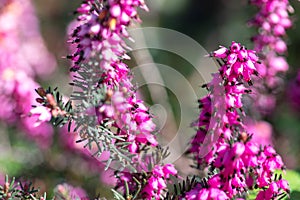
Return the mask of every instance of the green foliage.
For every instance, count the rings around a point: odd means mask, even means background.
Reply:
[[[299,200],[300,198],[300,172],[298,171],[291,170],[287,170],[286,173],[282,173],[283,178],[287,180],[289,183],[291,191],[290,194],[290,199],[293,200]]]
[[[38,200],[38,199],[42,200],[46,200],[46,194],[45,194],[41,197],[37,197],[37,194],[38,190],[33,187],[31,182],[22,183],[20,182],[16,183],[14,177],[10,182],[7,175],[5,178],[6,179],[2,187],[0,184],[0,198],[6,200]]]
[[[52,89],[50,87],[46,90],[39,88],[35,91],[41,96],[36,101],[42,105],[49,108],[52,114],[51,123],[55,126],[62,126],[68,123],[68,130],[73,131],[79,134],[81,139],[76,142],[85,142],[84,146],[90,150],[93,156],[99,156],[104,152],[109,152],[110,157],[105,161],[106,169],[113,163],[120,165],[119,168],[124,169],[125,167],[134,171],[135,170],[131,163],[133,155],[128,151],[127,147],[130,143],[126,142],[124,138],[118,135],[118,130],[111,128],[111,124],[115,123],[113,119],[107,119],[104,123],[99,124],[96,111],[100,106],[104,104],[107,98],[107,88],[101,84],[99,84],[102,80],[102,72],[97,61],[91,61],[86,64],[83,64],[74,77],[73,82],[69,84],[75,87],[70,98],[67,102],[63,102],[63,97],[57,89],[58,88]],[[92,147],[97,147],[97,150],[96,150]]]
[[[191,176],[193,177],[187,177],[186,179],[179,183],[175,183],[173,186],[173,193],[168,192],[166,195],[165,199],[172,200],[177,199],[183,195],[184,195],[184,193],[189,191],[193,188],[198,184],[204,185],[207,184],[206,179],[200,179],[200,178],[196,176]]]

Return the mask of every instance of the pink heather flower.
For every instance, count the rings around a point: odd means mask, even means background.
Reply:
[[[286,180],[281,179],[281,180],[276,181],[271,183],[267,189],[263,190],[261,190],[258,194],[256,198],[256,200],[269,200],[273,199],[284,191],[285,192],[289,192],[289,188],[288,184]]]
[[[38,87],[38,84],[34,82],[30,76],[28,76],[23,70],[16,71],[8,67],[2,71],[3,72],[2,76],[0,80],[1,86],[0,85],[1,93],[1,103],[9,103],[9,106],[0,111],[0,115],[1,119],[11,124],[15,123],[28,137],[30,139],[36,141],[41,148],[47,148],[51,143],[51,138],[53,133],[53,129],[50,124],[42,123],[43,121],[47,121],[50,117],[45,112],[43,115],[38,115],[39,111],[42,114],[42,110],[34,110],[34,114],[31,118],[27,116],[32,108],[31,105],[35,104],[35,99],[38,97],[34,89]],[[8,113],[3,113],[4,110]],[[33,123],[35,121],[38,123]]]
[[[71,35],[70,42],[71,42],[77,45],[74,53],[68,57],[73,61],[73,66],[72,70],[78,70],[80,62],[87,60],[96,53],[100,52],[104,60],[108,63],[111,61],[116,62],[120,57],[124,57],[126,45],[122,38],[128,37],[127,28],[132,20],[136,21],[140,21],[137,14],[137,6],[147,11],[147,8],[143,0],[123,1],[112,0],[103,2],[106,5],[100,8],[94,1],[87,1],[82,3],[81,7],[76,10],[80,14],[78,18],[78,25]],[[100,19],[101,23],[98,23]],[[106,65],[103,62],[102,65]]]
[[[80,64],[92,59],[98,61],[101,79],[98,86],[107,88],[106,95],[106,100],[95,108],[99,124],[108,120],[112,120],[112,126],[119,130],[117,134],[121,135],[126,141],[132,143],[128,145],[128,150],[132,153],[139,153],[142,145],[149,144],[156,147],[158,144],[153,133],[156,128],[151,116],[142,101],[136,98],[136,92],[131,82],[130,68],[121,60],[130,58],[125,53],[128,47],[123,39],[129,37],[126,28],[130,25],[131,21],[139,21],[137,13],[137,7],[147,10],[143,0],[123,1],[118,1],[114,0],[101,2],[105,6],[101,7],[97,6],[95,1],[90,0],[83,2],[81,6],[77,9],[78,16],[77,21],[72,23],[69,28],[71,48],[73,53],[67,57],[72,60],[72,71],[80,70]]]
[[[0,48],[1,59],[0,64],[0,68],[10,67],[14,69],[25,71],[30,76],[34,76],[36,75],[45,78],[51,74],[55,70],[56,63],[53,56],[48,51],[40,34],[37,17],[36,17],[34,8],[30,0],[11,0],[4,4],[1,9],[0,18],[1,27],[0,28],[0,37],[1,41]]]
[[[220,46],[221,47],[217,50],[213,52],[211,56],[221,58],[226,58],[228,55],[228,51],[229,51],[226,47]]]
[[[280,57],[275,57],[273,58],[268,58],[269,61],[268,61],[270,68],[270,74],[273,75],[274,75],[279,72],[283,72],[287,71],[289,67],[285,59],[286,58]]]
[[[162,171],[163,169],[163,173],[167,179],[168,177],[169,179],[169,175],[171,175],[175,176],[177,174],[177,170],[175,169],[174,165],[170,164],[166,164],[165,166],[164,164]]]
[[[40,125],[41,123],[46,122],[51,120],[52,114],[50,113],[50,109],[43,106],[38,106],[30,110],[31,117],[32,116],[37,116],[38,118],[36,122],[34,123],[34,127],[36,127]]]
[[[217,170],[212,177],[208,178],[207,184],[202,187],[197,186],[186,194],[188,198],[195,199],[214,199],[210,195],[217,194],[222,199],[234,199],[256,185],[260,189],[269,188],[267,194],[265,191],[260,193],[258,197],[271,194],[274,198],[279,195],[275,182],[272,178],[275,171],[283,168],[283,163],[281,158],[271,146],[266,146],[262,147],[251,141],[252,137],[246,132],[246,128],[242,120],[244,116],[242,96],[252,91],[248,87],[252,84],[252,76],[257,74],[256,70],[256,66],[258,59],[254,51],[246,49],[234,41],[229,48],[225,49],[222,47],[209,55],[221,60],[219,74],[214,74],[211,82],[206,85],[209,91],[208,95],[199,100],[201,110],[198,122],[193,124],[198,128],[196,135],[192,141],[190,151],[195,157],[198,165],[203,168],[212,168]],[[201,154],[203,150],[207,148],[207,144],[210,146],[210,151],[203,155]],[[211,137],[215,137],[209,144],[204,143]],[[225,107],[223,112],[221,105]],[[255,136],[255,131],[252,132]]]
[[[221,66],[220,70],[220,75],[216,74],[213,76],[213,80],[207,86],[209,89],[213,87],[213,91],[207,96],[199,100],[201,111],[198,121],[198,124],[193,124],[199,128],[196,135],[192,141],[191,144],[190,152],[198,154],[202,151],[200,147],[203,142],[207,132],[211,129],[215,132],[216,137],[220,137],[217,143],[223,143],[221,140],[225,138],[230,139],[232,136],[232,127],[242,127],[240,120],[240,115],[237,111],[237,109],[242,108],[242,96],[250,91],[243,85],[243,81],[251,83],[251,75],[256,74],[256,69],[254,64],[258,61],[258,59],[254,51],[246,49],[238,43],[232,42],[231,46],[226,50],[222,47],[218,50],[212,53],[211,56],[215,56],[223,61],[224,65]],[[199,162],[208,162],[207,165],[214,160],[212,157],[216,152],[219,146],[213,148],[212,152],[205,155],[204,159],[201,158]],[[212,106],[218,108],[218,112],[216,114],[212,114]],[[221,87],[219,83],[225,81],[225,84]],[[222,53],[226,52],[226,56]],[[215,105],[212,105],[212,101]],[[210,117],[214,115],[214,117]]]
[[[287,181],[283,179],[282,179],[278,181],[277,180],[277,184],[278,188],[282,188],[281,189],[288,192],[290,189],[288,182],[289,181]]]
[[[223,54],[215,53],[223,50],[224,52],[223,47],[212,54],[214,57],[223,59],[225,63],[221,68],[221,75],[231,82],[232,81],[237,81],[239,77],[242,77],[246,82],[250,81],[250,77],[251,75],[256,73],[256,69],[255,65],[259,58],[255,55],[255,51],[251,50],[247,50],[239,44],[235,42],[232,42],[230,49],[227,50],[227,55],[225,58]]]
[[[166,181],[169,177],[171,175],[176,175],[177,173],[177,171],[172,164],[168,164],[164,166],[158,166],[158,165],[153,168],[151,177],[148,180],[143,190],[142,189],[142,193],[144,193],[144,198],[149,200],[153,199],[153,198],[158,200],[161,199],[163,192],[163,190],[167,188],[167,184]]]
[[[33,80],[37,76],[44,78],[49,75],[54,71],[56,63],[52,55],[48,52],[42,39],[39,30],[38,23],[31,1],[25,0],[11,0],[2,5],[0,13],[0,21],[1,25],[0,30],[0,75],[0,96],[1,104],[0,119],[10,124],[15,124],[31,139],[36,141],[41,148],[47,148],[51,143],[51,139],[53,132],[53,128],[49,125],[41,122],[49,120],[49,115],[42,111],[34,110],[34,115],[32,118],[26,117],[32,108],[31,106],[35,103],[36,94],[34,90],[39,85]],[[38,122],[33,123],[34,119]]]
[[[235,143],[232,149],[232,155],[239,157],[240,156],[244,153],[245,149],[245,145],[242,143]]]
[[[227,200],[231,199],[225,194],[225,192],[216,188],[211,188],[205,189],[207,188],[203,188],[199,190],[192,190],[188,192],[185,196],[186,199],[193,200],[209,200],[207,199],[216,200]]]
[[[153,146],[157,146],[158,144],[155,137],[152,133],[155,129],[155,125],[152,120],[152,117],[149,115],[148,110],[144,105],[142,101],[137,99],[133,97],[126,98],[125,93],[118,91],[110,95],[111,100],[110,104],[104,104],[98,108],[96,108],[96,112],[98,119],[99,123],[102,123],[102,120],[107,119],[114,119],[115,121],[114,126],[120,128],[120,135],[127,135],[127,141],[133,143],[128,146],[130,153],[138,153],[140,148],[140,144],[149,144]],[[130,131],[128,134],[128,130]]]
[[[256,80],[255,95],[251,95],[256,103],[257,111],[263,115],[270,114],[275,107],[276,102],[275,95],[275,89],[280,87],[283,84],[278,75],[280,73],[284,73],[288,70],[289,66],[286,60],[283,56],[287,51],[287,46],[285,40],[286,30],[292,27],[292,22],[288,13],[293,12],[293,9],[289,3],[289,1],[275,0],[266,1],[260,0],[252,0],[249,2],[258,8],[258,12],[250,22],[250,25],[258,28],[258,35],[253,36],[254,50],[261,54],[261,64],[257,64],[257,69],[263,79]],[[268,96],[268,101],[273,102],[270,104],[266,103],[261,100]]]

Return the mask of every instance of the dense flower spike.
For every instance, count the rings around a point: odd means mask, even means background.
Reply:
[[[234,83],[236,83],[242,79],[247,82],[250,82],[251,80],[250,76],[257,73],[255,65],[258,61],[258,57],[255,55],[255,51],[251,50],[248,50],[244,47],[239,44],[233,41],[229,49],[224,48],[226,47],[222,47],[218,50],[212,53],[213,57],[222,59],[224,63],[221,67],[220,71],[223,78],[232,83],[231,85],[234,86]]]
[[[274,177],[275,170],[282,169],[284,165],[280,157],[271,146],[261,146],[251,141],[253,137],[246,132],[245,126],[242,121],[244,116],[242,99],[243,95],[251,92],[248,85],[252,86],[252,76],[257,74],[256,67],[258,60],[254,50],[246,50],[243,46],[233,41],[229,48],[223,47],[211,53],[211,56],[219,60],[220,65],[219,74],[214,74],[211,82],[206,85],[209,91],[208,95],[199,100],[201,111],[199,119],[197,124],[198,130],[195,137],[192,141],[190,150],[194,155],[200,168],[216,169],[212,176],[208,178],[207,184],[202,185],[198,185],[193,189],[185,194],[185,198],[196,199],[234,199],[247,193],[248,189],[258,188],[262,189],[257,198],[258,200],[262,195],[265,199],[269,199],[279,196],[284,192],[288,192],[288,187],[281,185],[278,187],[277,181]],[[201,153],[203,148],[207,148],[206,139],[211,137],[215,138],[209,145],[211,150],[204,155]],[[225,106],[225,113],[220,112],[220,105]],[[278,182],[286,182],[280,178]]]
[[[124,39],[129,37],[126,29],[132,20],[139,21],[136,8],[140,7],[147,11],[147,8],[142,0],[125,1],[121,0],[103,1],[96,1],[90,0],[84,2],[77,10],[79,17],[71,26],[75,25],[70,40],[73,53],[69,57],[72,62],[72,66],[71,71],[76,71],[80,74],[84,68],[80,65],[85,64],[89,67],[89,61],[94,61],[95,69],[99,75],[99,80],[96,87],[103,89],[105,98],[95,108],[95,112],[99,125],[110,123],[110,129],[117,130],[113,133],[124,141],[113,140],[111,145],[117,145],[118,142],[128,142],[126,148],[130,153],[135,155],[132,162],[140,160],[139,154],[144,146],[157,146],[158,142],[153,134],[156,128],[148,109],[140,99],[137,99],[135,90],[131,80],[130,70],[126,64],[122,62],[122,59],[129,58],[126,54],[127,46]],[[118,182],[116,187],[124,190],[124,195],[127,199],[127,194],[138,195],[144,199],[160,199],[165,192],[167,185],[167,181],[170,175],[178,174],[173,165],[169,164],[163,166],[157,165],[148,173],[148,169],[144,167],[138,170],[145,171],[147,183],[136,173],[126,171],[120,173],[117,177]],[[142,184],[140,194],[139,191],[140,184]]]
[[[268,114],[275,108],[276,102],[275,95],[282,84],[283,80],[277,75],[285,72],[288,70],[289,66],[284,56],[287,51],[287,45],[285,41],[286,30],[292,27],[292,21],[288,15],[294,11],[288,0],[272,0],[268,1],[260,0],[251,0],[250,3],[254,5],[259,9],[254,18],[250,21],[250,25],[258,28],[258,34],[253,37],[252,40],[254,44],[254,50],[261,54],[261,64],[257,64],[257,70],[262,78],[256,81],[256,92],[254,92],[253,97],[257,105],[258,110],[262,115]]]
[[[40,127],[35,127],[43,121],[47,121],[49,116],[37,114],[42,110],[34,110],[32,114],[38,119],[37,123],[33,124],[31,119],[25,117],[29,112],[37,96],[32,89],[39,86],[34,80],[35,76],[44,77],[49,75],[54,71],[56,63],[52,55],[47,50],[40,34],[37,19],[31,1],[27,0],[12,0],[10,1],[2,1],[0,9],[0,58],[0,107],[2,108],[0,112],[0,119],[6,122],[16,124],[31,138],[37,141],[41,147],[46,148],[51,143],[52,127],[42,123]]]
[[[141,144],[149,144],[153,146],[157,146],[157,142],[153,133],[156,128],[148,111],[143,102],[136,97],[136,92],[131,81],[132,78],[128,66],[122,62],[122,58],[130,58],[125,54],[127,46],[123,39],[129,37],[126,30],[132,20],[140,21],[137,14],[137,6],[146,10],[148,9],[142,0],[126,1],[112,0],[114,1],[84,1],[77,10],[78,15],[77,22],[72,23],[69,29],[74,31],[70,32],[71,49],[76,52],[68,57],[73,61],[72,68],[73,71],[81,70],[80,65],[91,60],[95,60],[97,71],[100,75],[98,85],[99,88],[105,88],[105,99],[95,109],[99,125],[112,120],[112,126],[118,130],[115,134],[122,137],[127,142],[131,143],[128,147],[129,152],[134,153],[139,153]]]
[[[215,74],[211,82],[207,86],[212,92],[207,96],[198,101],[202,109],[197,125],[199,129],[195,137],[192,142],[192,147],[189,151],[198,153],[200,145],[203,141],[207,133],[211,129],[218,132],[215,137],[219,137],[229,139],[234,136],[236,128],[242,128],[243,126],[240,121],[241,117],[237,109],[242,109],[242,95],[250,92],[243,83],[245,81],[251,83],[251,75],[256,74],[255,64],[258,60],[253,50],[247,50],[238,43],[233,42],[229,49],[222,47],[211,54],[213,57],[221,59],[222,65],[220,69],[220,75]],[[213,156],[216,150],[216,148],[206,156],[206,161],[211,160],[210,156]],[[212,112],[212,106],[217,108]],[[220,86],[220,82],[224,82],[222,86]],[[221,125],[216,124],[221,122]],[[213,106],[211,102],[213,102]]]
[[[288,14],[293,11],[287,0],[250,0],[250,4],[259,7],[259,12],[249,24],[259,28],[259,34],[253,37],[254,50],[249,50],[237,42],[232,42],[228,48],[223,46],[210,54],[220,65],[219,72],[212,74],[212,81],[202,86],[208,90],[208,94],[198,101],[201,110],[198,120],[192,124],[198,129],[189,149],[195,161],[195,170],[199,169],[199,174],[168,191],[169,185],[175,179],[180,180],[179,174],[173,164],[165,163],[168,151],[160,147],[154,133],[156,128],[149,110],[137,96],[130,69],[122,60],[131,58],[125,53],[129,48],[124,40],[131,39],[127,31],[132,22],[140,22],[137,9],[149,10],[143,0],[84,0],[75,13],[79,16],[71,25],[69,42],[73,53],[66,57],[72,62],[71,70],[74,76],[72,84],[75,88],[68,102],[56,89],[43,90],[33,79],[47,76],[54,70],[55,62],[46,49],[40,36],[36,19],[30,0],[1,0],[0,7],[0,119],[20,127],[42,147],[47,148],[50,144],[53,129],[46,123],[50,121],[55,125],[68,125],[58,139],[65,147],[83,156],[88,163],[90,170],[102,173],[111,165],[114,169],[114,176],[107,179],[111,184],[115,184],[114,196],[120,200],[140,199],[155,200],[165,199],[210,200],[244,200],[253,189],[257,193],[256,200],[267,200],[282,199],[290,193],[289,183],[276,173],[285,168],[282,159],[271,145],[256,143],[253,135],[259,131],[271,133],[271,125],[263,121],[257,124],[246,123],[243,98],[248,94],[252,94],[264,115],[275,106],[274,90],[280,86],[281,82],[277,75],[288,70],[288,65],[284,57],[287,47],[284,38],[287,29],[293,26]],[[45,200],[47,196],[41,197],[35,196],[36,190],[28,183],[17,185],[6,180],[0,188],[0,199],[12,198]],[[88,199],[87,194],[83,189],[60,183],[54,190],[54,199]],[[293,103],[300,108],[299,98],[300,74],[291,86],[289,96]],[[57,171],[61,170],[59,165],[64,157],[58,154],[48,162],[46,168],[55,166]],[[79,162],[75,162],[71,175],[77,176],[77,166]],[[32,107],[34,100],[41,105]],[[269,136],[264,143],[271,143]],[[256,53],[261,54],[261,63]],[[32,88],[37,88],[35,94]],[[47,152],[45,159],[49,157]]]
[[[154,136],[152,133],[155,129],[155,125],[152,120],[147,108],[146,108],[141,100],[137,100],[135,96],[126,97],[124,92],[118,91],[114,93],[110,90],[107,92],[111,93],[111,97],[110,101],[103,104],[96,109],[96,113],[100,124],[103,123],[103,120],[114,119],[115,123],[113,125],[120,129],[119,134],[126,137],[127,141],[133,143],[129,145],[129,151],[132,153],[138,153],[140,144],[144,144],[148,143],[154,146],[158,144]]]
[[[130,1],[120,0],[100,1],[88,0],[83,2],[76,12],[80,14],[78,18],[78,25],[73,32],[70,39],[70,42],[76,44],[76,50],[72,55],[68,56],[73,62],[72,70],[76,71],[80,67],[80,63],[84,62],[95,55],[100,56],[102,60],[100,66],[103,68],[109,68],[112,62],[117,62],[121,57],[126,58],[125,52],[126,46],[125,42],[123,40],[124,37],[129,37],[126,29],[130,24],[132,20],[139,21],[137,11],[137,7],[148,10],[143,0],[136,0]]]

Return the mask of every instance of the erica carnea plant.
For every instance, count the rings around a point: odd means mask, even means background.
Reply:
[[[254,50],[250,50],[235,41],[228,47],[223,46],[209,54],[208,59],[214,59],[219,65],[218,71],[212,75],[212,80],[202,86],[207,89],[208,94],[198,100],[200,111],[199,118],[191,125],[197,130],[186,153],[194,162],[193,168],[198,172],[188,177],[180,177],[180,173],[172,163],[166,163],[165,159],[169,154],[168,150],[161,147],[156,136],[156,127],[149,109],[142,100],[138,98],[136,85],[132,81],[134,75],[123,59],[131,59],[126,53],[129,49],[127,42],[132,41],[127,29],[134,23],[141,23],[137,9],[148,10],[144,0],[84,0],[75,12],[77,18],[72,22],[70,34],[68,38],[72,51],[67,57],[71,62],[72,82],[73,92],[69,98],[63,96],[57,88],[43,88],[33,81],[33,77],[47,74],[49,66],[40,67],[37,60],[30,60],[25,50],[17,48],[20,36],[31,39],[35,38],[17,30],[17,20],[1,28],[1,37],[7,37],[5,41],[14,41],[13,45],[0,45],[0,49],[9,59],[2,62],[11,64],[7,66],[0,62],[4,93],[0,95],[1,103],[9,101],[6,94],[12,94],[15,108],[7,107],[13,115],[7,116],[0,111],[0,117],[11,122],[15,121],[17,114],[29,113],[30,118],[21,119],[25,127],[38,127],[47,126],[46,121],[56,126],[66,126],[70,134],[63,131],[65,143],[74,151],[79,149],[73,144],[80,143],[85,150],[81,152],[84,156],[96,158],[93,162],[98,167],[100,161],[113,171],[116,183],[112,191],[115,198],[120,200],[143,199],[169,199],[206,200],[247,199],[251,193],[258,200],[282,199],[289,196],[290,191],[288,182],[282,178],[281,171],[285,169],[282,159],[272,146],[258,144],[251,138],[257,133],[248,131],[245,121],[248,116],[247,107],[243,100],[246,95],[257,100],[258,107],[264,107],[268,112],[275,106],[264,99],[275,98],[273,91],[279,84],[278,74],[287,71],[288,65],[283,56],[286,52],[285,31],[293,25],[288,13],[293,11],[289,2],[284,0],[250,1],[250,3],[258,7],[259,12],[249,23],[259,28],[259,34],[253,37]],[[0,187],[0,197],[4,199],[46,199],[46,195],[37,197],[35,189],[29,184],[15,186],[6,179],[4,186]],[[88,199],[85,191],[62,183],[54,189],[54,199]],[[5,20],[7,10],[17,7],[22,11],[20,2],[24,1],[6,1],[1,8],[0,22]],[[17,62],[21,58],[28,63],[27,67]],[[38,104],[30,109],[34,98]],[[33,94],[32,87],[36,88],[37,98]],[[295,94],[290,94],[295,103]],[[26,79],[26,85],[20,83]],[[299,86],[299,81],[293,84]],[[43,46],[38,43],[44,51]]]
[[[264,0],[251,0],[250,4],[256,6],[258,10],[257,14],[250,20],[249,24],[257,28],[258,33],[252,37],[252,39],[254,46],[254,50],[259,53],[261,62],[257,67],[260,77],[257,81],[255,89],[256,89],[252,96],[256,102],[257,110],[262,116],[272,113],[276,105],[276,95],[282,90],[284,82],[283,75],[288,71],[289,67],[285,57],[287,53],[287,38],[286,31],[291,28],[293,23],[291,18],[289,15],[295,11],[288,1],[278,0],[262,1]]]
[[[7,175],[4,182],[0,184],[0,198],[4,200],[25,200],[23,199],[30,200],[46,200],[47,198],[46,193],[42,194],[39,193],[39,189],[35,188],[31,182],[29,181],[18,181],[14,178],[13,177],[10,181]],[[54,194],[53,199],[60,200],[80,200],[89,199],[86,193],[83,189],[78,187],[74,187],[68,184],[64,183],[65,184],[60,184],[55,187],[54,190]],[[100,200],[100,198],[96,198],[94,199],[99,199]]]
[[[31,1],[25,0],[2,0],[0,3],[0,41],[0,52],[1,56],[0,63],[0,72],[1,76],[0,81],[0,104],[1,108],[0,115],[0,119],[9,125],[15,125],[29,138],[35,141],[42,148],[47,148],[51,143],[53,132],[52,127],[48,124],[44,123],[42,124],[32,123],[32,119],[25,117],[29,112],[38,95],[31,89],[39,87],[39,85],[34,78],[45,78],[53,72],[56,66],[55,60],[46,48],[39,31],[38,22]],[[32,117],[36,117],[35,110]],[[32,56],[38,53],[40,56]],[[23,23],[25,21],[28,23]]]
[[[87,141],[87,145],[91,146],[94,142],[98,147],[96,154],[100,154],[104,151],[110,151],[110,158],[107,163],[117,159],[125,166],[132,163],[132,156],[137,156],[144,145],[156,147],[158,144],[153,133],[155,126],[151,119],[152,117],[149,113],[142,100],[137,99],[134,86],[131,82],[131,77],[129,67],[121,60],[128,57],[126,54],[126,44],[124,39],[129,37],[126,28],[132,20],[139,20],[136,9],[140,7],[147,10],[147,8],[143,1],[106,1],[102,2],[94,1],[85,1],[77,10],[78,16],[77,21],[77,25],[70,37],[70,43],[75,44],[75,51],[72,55],[68,56],[73,62],[71,71],[76,71],[72,85],[76,88],[71,97],[75,106],[71,105],[70,101],[64,104],[59,105],[61,98],[58,93],[54,94],[51,90],[45,91],[42,89],[40,102],[47,107],[49,112],[55,117],[54,121],[56,124],[63,123],[74,123],[75,129],[82,138],[82,142]]]
[[[46,198],[46,194],[42,195],[38,195],[38,189],[37,189],[33,187],[31,182],[27,182],[21,183],[23,182],[17,182],[14,177],[12,180],[7,179],[9,178],[6,175],[4,183],[0,185],[0,198],[4,200],[22,199],[39,200],[45,200]]]
[[[219,73],[213,74],[213,80],[205,86],[210,91],[208,95],[199,100],[200,106],[202,108],[198,122],[196,125],[198,130],[195,137],[192,141],[192,145],[190,151],[195,156],[196,166],[200,169],[207,171],[207,178],[203,181],[197,184],[190,191],[185,193],[185,199],[242,199],[246,197],[248,192],[254,189],[260,189],[256,199],[269,199],[280,198],[289,192],[288,182],[277,176],[274,171],[283,169],[284,166],[281,158],[271,146],[261,146],[251,141],[252,133],[247,133],[244,125],[242,121],[245,116],[242,100],[243,95],[251,92],[253,75],[258,75],[256,65],[258,58],[253,50],[249,50],[234,41],[229,48],[223,47],[213,52],[211,56],[217,59],[220,65]],[[203,145],[208,137],[212,137],[213,145],[207,155],[203,154]],[[220,105],[225,106],[225,112],[221,115],[217,112]]]

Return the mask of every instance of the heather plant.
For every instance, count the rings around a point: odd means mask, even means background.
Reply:
[[[18,128],[24,131],[27,136],[38,143],[42,147],[47,148],[51,143],[53,130],[49,124],[42,124],[32,123],[32,120],[23,116],[28,114],[32,106],[35,102],[36,94],[32,89],[40,86],[35,80],[37,77],[44,78],[52,73],[56,66],[54,58],[47,50],[40,34],[37,19],[31,1],[24,1],[1,1],[1,13],[0,17],[1,25],[0,29],[1,39],[0,49],[1,53],[0,67],[1,75],[1,93],[0,97],[2,110],[1,108],[0,119],[9,124],[17,124]],[[38,110],[34,110],[32,113],[34,118]],[[28,22],[28,26],[23,23],[23,19]],[[39,56],[32,56],[38,52]]]
[[[68,41],[71,51],[66,57],[70,62],[72,94],[67,98],[55,87],[42,88],[33,79],[51,72],[49,65],[38,69],[29,59],[28,66],[9,63],[16,62],[16,48],[11,50],[6,37],[15,36],[12,40],[18,42],[18,37],[25,37],[26,31],[16,36],[7,33],[19,33],[19,29],[25,31],[16,25],[14,30],[0,29],[2,40],[6,43],[1,43],[0,49],[9,61],[1,59],[2,79],[4,87],[2,96],[5,101],[12,96],[14,108],[5,107],[11,115],[0,115],[3,119],[12,123],[18,120],[26,125],[25,130],[35,139],[41,137],[33,131],[37,130],[51,141],[52,128],[45,128],[49,123],[60,128],[59,137],[63,145],[71,151],[78,152],[98,174],[107,169],[114,174],[108,179],[114,186],[111,191],[115,199],[123,200],[136,199],[204,199],[224,200],[229,199],[280,199],[289,198],[291,190],[289,183],[284,177],[285,167],[283,160],[272,146],[253,139],[257,129],[250,129],[248,122],[253,116],[250,109],[258,107],[262,115],[271,113],[275,106],[276,90],[281,83],[278,74],[288,71],[288,63],[282,55],[288,50],[284,40],[286,29],[291,28],[292,22],[288,13],[293,11],[288,1],[279,0],[265,1],[249,1],[260,9],[258,13],[249,23],[259,28],[259,33],[252,38],[254,45],[253,51],[234,41],[228,46],[221,46],[203,58],[212,60],[219,67],[202,87],[208,93],[198,100],[200,112],[198,118],[187,128],[196,130],[182,156],[191,160],[193,173],[186,175],[178,170],[176,165],[167,161],[173,150],[160,143],[161,134],[155,122],[156,117],[138,93],[138,87],[134,81],[135,75],[127,64],[131,54],[130,43],[134,42],[129,29],[141,22],[138,10],[150,11],[143,0],[84,0],[75,12],[76,18],[70,25]],[[46,199],[46,194],[40,195],[31,183],[21,181],[17,184],[7,178],[0,187],[0,198],[5,199]],[[64,183],[56,186],[53,193],[53,199],[91,199],[83,189]],[[0,6],[1,16],[6,17],[6,12],[15,16],[10,6],[14,7],[14,1],[6,1]],[[291,99],[296,106],[298,93],[289,93]],[[254,99],[256,104],[252,107],[246,99]],[[297,90],[299,85],[296,80],[291,86]],[[21,50],[17,55],[24,56]],[[101,199],[101,194],[94,199]],[[215,66],[204,66],[209,69]],[[33,96],[34,88],[37,96]]]
[[[262,116],[270,114],[276,105],[276,95],[281,89],[282,91],[283,79],[282,74],[285,74],[289,68],[289,66],[284,55],[287,54],[286,31],[292,27],[293,22],[289,14],[295,11],[288,1],[258,1],[254,0],[249,2],[258,8],[258,13],[248,22],[252,26],[257,27],[258,33],[251,38],[254,44],[254,50],[260,54],[261,62],[259,67],[257,67],[259,73],[261,77],[258,81],[253,97],[257,105],[259,112]]]

